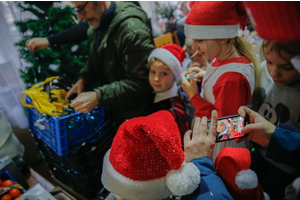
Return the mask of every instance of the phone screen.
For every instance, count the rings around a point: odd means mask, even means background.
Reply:
[[[249,122],[249,118],[247,114],[245,118],[244,118],[238,115],[234,115],[230,116],[218,118],[217,134],[216,138],[216,142],[219,142],[231,140],[237,138],[244,137],[244,134],[241,133],[241,131]],[[208,127],[207,132],[209,132],[210,120],[208,120]]]

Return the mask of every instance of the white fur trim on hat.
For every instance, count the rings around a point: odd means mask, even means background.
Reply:
[[[162,61],[169,67],[176,79],[176,80],[179,79],[180,76],[182,72],[182,67],[179,60],[169,51],[165,49],[161,48],[156,48],[158,49],[154,49],[150,55],[149,54],[148,61],[152,58],[154,57]]]
[[[256,174],[253,170],[249,169],[247,170],[243,170],[237,173],[237,174],[235,178],[235,182],[239,188],[244,189],[252,189],[256,188],[258,183],[258,179]]]
[[[198,186],[200,182],[200,172],[198,168],[192,163],[186,163],[184,162],[179,170],[172,170],[167,173],[167,185],[170,190],[176,195],[184,195],[191,194]]]
[[[291,62],[296,69],[297,69],[298,73],[300,73],[300,56],[298,55],[294,57],[291,59]]]
[[[184,27],[186,37],[188,37],[194,39],[217,39],[230,38],[234,38],[237,36],[238,30],[238,24],[236,25],[216,25],[212,26],[206,25],[195,25],[185,24],[185,29]]]
[[[128,178],[122,175],[114,169],[109,160],[110,149],[105,155],[103,163],[103,168],[101,180],[105,188],[114,194],[118,195],[126,199],[135,200],[157,200],[166,198],[173,194],[169,189],[166,184],[166,177],[158,179],[146,181],[135,181]]]
[[[166,198],[172,194],[179,195],[186,195],[192,193],[198,186],[200,182],[200,172],[198,168],[192,163],[186,163],[184,162],[179,170],[170,170],[165,177],[153,180],[143,181],[135,181],[128,178],[122,175],[114,169],[109,160],[110,150],[108,150],[104,157],[102,174],[101,181],[105,188],[114,194],[118,195],[126,199],[135,200],[158,200]]]

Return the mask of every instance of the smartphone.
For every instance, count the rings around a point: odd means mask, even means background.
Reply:
[[[237,114],[238,115],[234,115],[218,118],[218,124],[217,131],[216,142],[219,142],[226,141],[238,138],[245,137],[245,135],[241,133],[241,131],[248,123],[249,125],[249,117],[247,113],[245,118],[244,118]],[[211,121],[212,120],[208,120],[208,124],[207,133],[209,132],[209,128]]]

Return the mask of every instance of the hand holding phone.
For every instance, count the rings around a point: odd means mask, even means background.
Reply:
[[[245,137],[245,135],[241,133],[241,131],[248,123],[249,125],[249,117],[247,114],[245,118],[244,118],[239,115],[233,115],[229,116],[218,118],[218,124],[217,131],[216,142],[219,142],[231,140],[233,139]],[[208,126],[207,130],[209,129],[210,123],[210,119],[208,122]]]

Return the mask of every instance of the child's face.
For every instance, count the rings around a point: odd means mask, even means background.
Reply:
[[[270,47],[266,47],[264,52],[270,52],[264,56],[266,57],[267,69],[268,71],[273,80],[275,85],[279,86],[283,86],[294,83],[300,80],[300,75],[290,62],[290,60],[293,56],[290,55],[283,51],[281,51],[281,56],[280,56],[275,52],[277,51],[270,51]]]
[[[155,92],[164,92],[168,90],[172,87],[174,82],[175,82],[175,78],[171,70],[166,68],[162,62],[157,60],[151,64],[149,74],[149,82]]]
[[[218,122],[217,131],[219,132],[223,132],[226,128],[225,124],[221,121]]]
[[[207,59],[211,59],[218,56],[221,53],[220,40],[211,39],[203,40],[199,40],[193,39],[193,49],[198,50],[201,55]]]

